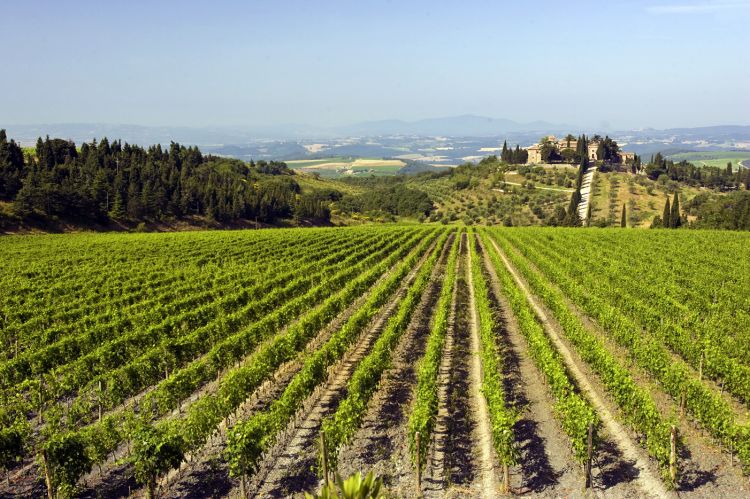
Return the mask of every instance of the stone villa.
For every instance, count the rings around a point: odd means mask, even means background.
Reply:
[[[550,140],[554,143],[559,151],[570,148],[575,151],[577,147],[577,139],[567,140],[564,138],[558,139],[554,136],[549,136]],[[537,143],[525,149],[528,151],[528,157],[527,164],[533,164],[542,163],[541,152],[541,147]],[[592,141],[594,140],[588,142],[587,153],[589,159],[596,162],[596,152],[600,141]],[[620,151],[621,162],[623,163],[634,160],[634,153],[630,152]]]

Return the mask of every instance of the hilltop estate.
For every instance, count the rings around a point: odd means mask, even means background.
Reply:
[[[579,144],[579,140],[569,134],[565,138],[557,139],[553,134],[542,138],[538,144],[525,148],[528,153],[528,157],[527,164],[533,164],[542,163],[550,161],[550,154],[555,157],[564,161],[573,158],[578,151]],[[590,161],[605,160],[604,153],[602,145],[610,140],[607,138],[603,139],[599,136],[595,136],[591,139],[585,141],[586,156]],[[620,151],[618,147],[614,158],[605,158],[615,162],[623,163],[632,162],[635,158],[635,154],[631,152]],[[545,158],[545,149],[549,150]]]

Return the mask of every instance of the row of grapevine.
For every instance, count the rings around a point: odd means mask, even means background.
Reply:
[[[507,478],[507,467],[517,464],[518,452],[514,445],[515,439],[513,427],[518,417],[517,413],[506,405],[503,383],[503,358],[496,338],[497,326],[491,307],[489,294],[482,270],[482,264],[476,249],[476,243],[475,235],[472,231],[469,235],[469,280],[471,284],[479,321],[479,352],[482,368],[481,391],[486,400],[491,426],[493,445],[500,463],[503,467]]]
[[[428,448],[436,421],[438,409],[438,377],[440,364],[446,341],[449,317],[452,309],[459,252],[462,236],[460,231],[454,238],[446,265],[440,294],[435,309],[431,331],[426,343],[425,354],[419,362],[417,369],[417,385],[415,391],[415,397],[408,423],[410,452],[413,460],[420,468],[425,463],[422,459],[417,463],[418,456],[425,456]],[[415,437],[418,432],[420,434],[419,449]]]

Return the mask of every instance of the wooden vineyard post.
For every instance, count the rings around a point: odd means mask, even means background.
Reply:
[[[53,499],[53,489],[52,482],[47,459],[46,450],[43,449],[41,453],[43,463],[45,479],[45,483],[47,490],[47,495],[48,499]]]
[[[421,498],[421,462],[420,433],[416,431],[415,435],[416,457],[416,496]]]
[[[671,426],[670,446],[669,472],[672,483],[676,488],[677,477],[676,454],[676,450],[677,430],[675,426]]]
[[[587,441],[587,457],[585,467],[585,489],[588,489],[592,487],[592,469],[593,447],[593,423],[589,423]]]
[[[42,423],[43,401],[43,380],[41,376],[40,375],[39,382],[39,402],[38,400],[39,405],[38,412],[38,423],[40,424]]]
[[[503,467],[503,474],[504,492],[509,495],[511,490],[510,485],[510,475],[509,468],[508,464],[504,464]]]
[[[681,418],[684,414],[684,410],[685,410],[687,396],[686,391],[687,390],[683,389],[680,395],[680,401],[679,406],[680,414]]]
[[[247,496],[246,475],[244,472],[241,474],[240,481],[240,486],[241,496],[243,499],[248,497]]]
[[[324,485],[328,486],[329,482],[328,463],[327,449],[326,447],[325,432],[321,430],[320,444],[321,448],[322,462],[324,478]]]

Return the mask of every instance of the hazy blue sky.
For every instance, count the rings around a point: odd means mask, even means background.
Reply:
[[[604,1],[343,1],[308,0],[294,1],[64,1],[0,0],[0,124],[88,122],[202,126],[295,123],[334,125],[374,119],[415,119],[471,113],[520,121],[544,120],[585,126],[638,127],[698,126],[716,124],[750,124],[750,0]]]

